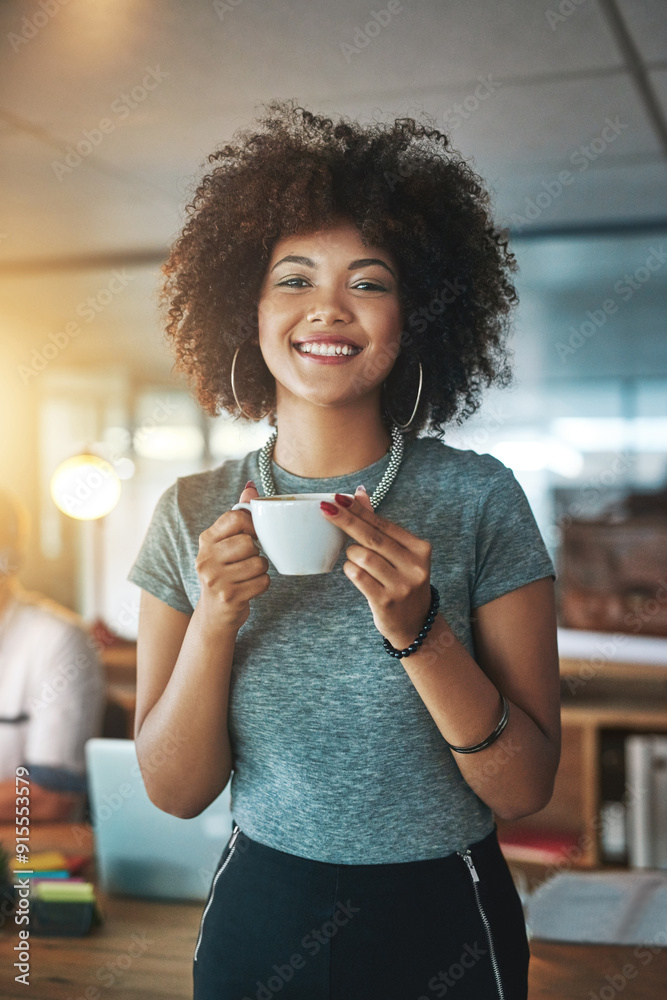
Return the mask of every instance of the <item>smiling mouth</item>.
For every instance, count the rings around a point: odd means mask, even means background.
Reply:
[[[293,345],[298,352],[304,354],[309,354],[321,356],[334,356],[338,355],[349,356],[355,355],[361,353],[362,348],[346,344],[338,344],[319,342],[304,342]]]

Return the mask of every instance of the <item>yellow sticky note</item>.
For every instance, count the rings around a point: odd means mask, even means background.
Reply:
[[[55,880],[51,882],[41,882],[35,886],[34,897],[45,901],[62,902],[69,901],[73,902],[94,901],[94,887],[92,883],[69,883]]]
[[[56,870],[66,868],[66,859],[62,852],[56,851],[30,853],[27,857],[27,863],[18,862],[15,857],[10,860],[10,868],[14,871],[19,872],[23,869],[38,871]]]

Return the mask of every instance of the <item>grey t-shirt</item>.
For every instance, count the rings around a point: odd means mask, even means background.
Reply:
[[[493,813],[463,779],[455,759],[400,661],[387,655],[366,600],[342,571],[345,549],[331,573],[311,576],[280,576],[271,565],[269,590],[251,601],[250,617],[238,632],[232,669],[228,723],[234,766],[231,782],[232,815],[247,836],[280,851],[328,863],[366,864],[404,862],[442,857],[485,837],[494,827]],[[432,583],[440,590],[440,611],[473,657],[470,611],[536,579],[556,574],[524,492],[511,471],[492,455],[452,448],[433,438],[406,440],[403,465],[377,513],[432,543]],[[260,483],[257,451],[209,471],[180,478],[159,499],[148,532],[128,579],[181,612],[192,613],[201,593],[195,566],[199,534],[238,501],[247,479]],[[324,479],[298,477],[271,463],[278,493],[353,491],[361,482],[371,494],[389,465],[388,456],[353,474]]]

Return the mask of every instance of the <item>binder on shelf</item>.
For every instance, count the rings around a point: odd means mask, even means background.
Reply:
[[[627,813],[628,857],[630,867],[667,869],[667,735],[634,735],[627,738],[625,749],[627,783],[632,793],[629,797]]]
[[[600,789],[599,834],[600,860],[604,863],[627,865],[628,861],[627,844],[627,808],[625,754],[625,740],[629,733],[625,730],[615,730],[600,731]]]
[[[574,852],[578,851],[577,858],[582,854],[578,844],[580,839],[576,834],[544,829],[524,828],[520,827],[500,828],[498,836],[501,849],[506,860],[549,866],[570,863]]]

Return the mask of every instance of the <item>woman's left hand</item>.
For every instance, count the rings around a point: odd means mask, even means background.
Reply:
[[[431,603],[430,580],[432,545],[427,541],[416,537],[402,527],[377,515],[372,507],[367,493],[358,489],[350,506],[344,506],[351,498],[336,494],[335,515],[322,508],[323,516],[332,520],[358,544],[348,545],[343,572],[368,600],[376,628],[395,648],[402,649],[412,643],[424,624]]]

